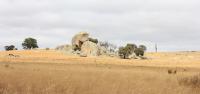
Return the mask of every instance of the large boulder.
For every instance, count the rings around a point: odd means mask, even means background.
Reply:
[[[86,32],[81,32],[77,34],[72,38],[72,45],[73,49],[79,48],[80,49],[84,42],[88,41],[89,39],[89,34]]]
[[[81,53],[88,56],[99,56],[100,54],[100,49],[98,45],[90,41],[87,41],[83,43],[81,47]]]

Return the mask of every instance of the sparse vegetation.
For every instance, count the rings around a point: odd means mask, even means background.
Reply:
[[[135,49],[136,49],[137,46],[134,44],[127,44],[126,47],[120,47],[119,49],[119,53],[120,57],[124,59],[128,59],[129,55],[133,54]]]
[[[120,47],[118,53],[121,58],[126,59],[128,58],[129,54],[128,49],[125,47]]]
[[[54,63],[50,64],[44,63],[29,63],[25,64],[19,63],[15,64],[11,63],[16,68],[12,69],[8,68],[3,68],[0,63],[0,94],[75,94],[117,94],[133,94],[139,94],[137,93],[146,94],[177,94],[177,92],[182,92],[179,94],[199,94],[192,91],[187,91],[188,85],[185,87],[179,87],[176,76],[170,76],[167,74],[163,73],[162,68],[141,67],[139,68],[135,67],[131,68],[128,68],[124,66],[106,65],[102,66],[103,65],[77,64],[60,64]],[[189,83],[198,87],[198,82],[196,83],[195,77],[194,82]]]
[[[118,47],[114,44],[110,43],[106,41],[102,42],[99,42],[99,44],[102,48],[103,47],[110,52],[115,52],[117,48]]]
[[[11,46],[6,46],[4,47],[6,51],[14,50],[18,49],[14,47],[16,46],[12,45],[9,45]]]
[[[186,87],[190,87],[194,89],[195,88],[196,89],[200,89],[200,74],[192,76],[181,78],[183,79],[179,79],[179,84]]]
[[[89,42],[90,41],[94,43],[98,44],[98,39],[89,38]]]
[[[177,72],[177,70],[173,69],[169,69],[168,72],[168,74],[176,74]]]
[[[50,48],[46,48],[46,50],[50,50]]]
[[[33,38],[26,38],[22,44],[23,48],[25,49],[29,49],[38,48],[37,40]]]
[[[134,51],[137,47],[137,45],[135,44],[127,44],[126,46],[131,52],[132,54]]]
[[[109,47],[109,43],[107,42],[99,42],[100,46],[105,47],[107,50]]]
[[[134,52],[136,55],[137,56],[144,56],[144,50],[141,48],[136,48],[134,51]]]
[[[7,68],[9,67],[9,64],[6,64],[4,65],[6,69]]]
[[[140,48],[144,51],[148,50],[146,49],[148,48],[144,45],[139,45],[139,49]]]

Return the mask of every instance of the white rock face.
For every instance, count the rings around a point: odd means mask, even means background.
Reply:
[[[99,56],[100,54],[100,50],[98,45],[92,42],[88,41],[84,42],[81,48],[81,53],[86,55],[89,56]]]
[[[81,47],[84,42],[89,40],[89,34],[86,32],[81,32],[77,34],[72,38],[72,47],[77,47],[81,48]]]

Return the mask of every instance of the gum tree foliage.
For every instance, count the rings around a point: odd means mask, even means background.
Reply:
[[[127,44],[126,47],[130,50],[131,54],[132,54],[137,47],[137,45],[133,44]]]
[[[139,45],[139,49],[140,48],[144,51],[148,50],[146,49],[148,48],[144,45]]]
[[[130,55],[134,53],[134,50],[138,47],[134,44],[128,44],[124,47],[120,47],[119,49],[119,53],[118,51],[120,57],[124,59],[127,59],[129,56]]]
[[[140,48],[136,48],[134,51],[135,55],[138,56],[144,56],[144,51],[145,53],[144,49]]]
[[[137,45],[133,44],[128,44],[124,47],[120,47],[118,53],[121,58],[126,59],[130,56],[129,55],[133,54],[134,52],[136,55],[137,56],[144,56],[144,52],[147,50],[146,46],[142,45],[141,44],[138,48]]]
[[[121,58],[126,59],[127,58],[129,54],[128,53],[128,49],[127,51],[126,47],[120,47],[118,53]]]
[[[38,48],[37,40],[33,38],[26,38],[22,44],[24,50],[25,49],[29,49]]]

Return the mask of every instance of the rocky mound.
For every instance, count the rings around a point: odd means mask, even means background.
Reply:
[[[90,41],[87,41],[83,43],[81,48],[81,52],[83,55],[92,56],[99,56],[100,54],[100,49],[98,45]]]
[[[96,39],[92,39],[94,38],[89,37],[89,33],[85,32],[81,32],[77,34],[72,38],[72,45],[62,45],[57,47],[56,50],[61,50],[67,52],[68,54],[72,54],[79,55],[82,57],[93,56],[106,55],[110,56],[110,55],[114,56],[116,54],[110,54],[110,52],[105,47],[101,46],[98,44],[98,40]]]
[[[81,32],[77,34],[72,38],[72,45],[73,49],[80,48],[81,48],[82,44],[85,42],[89,40],[89,34],[86,32]]]

